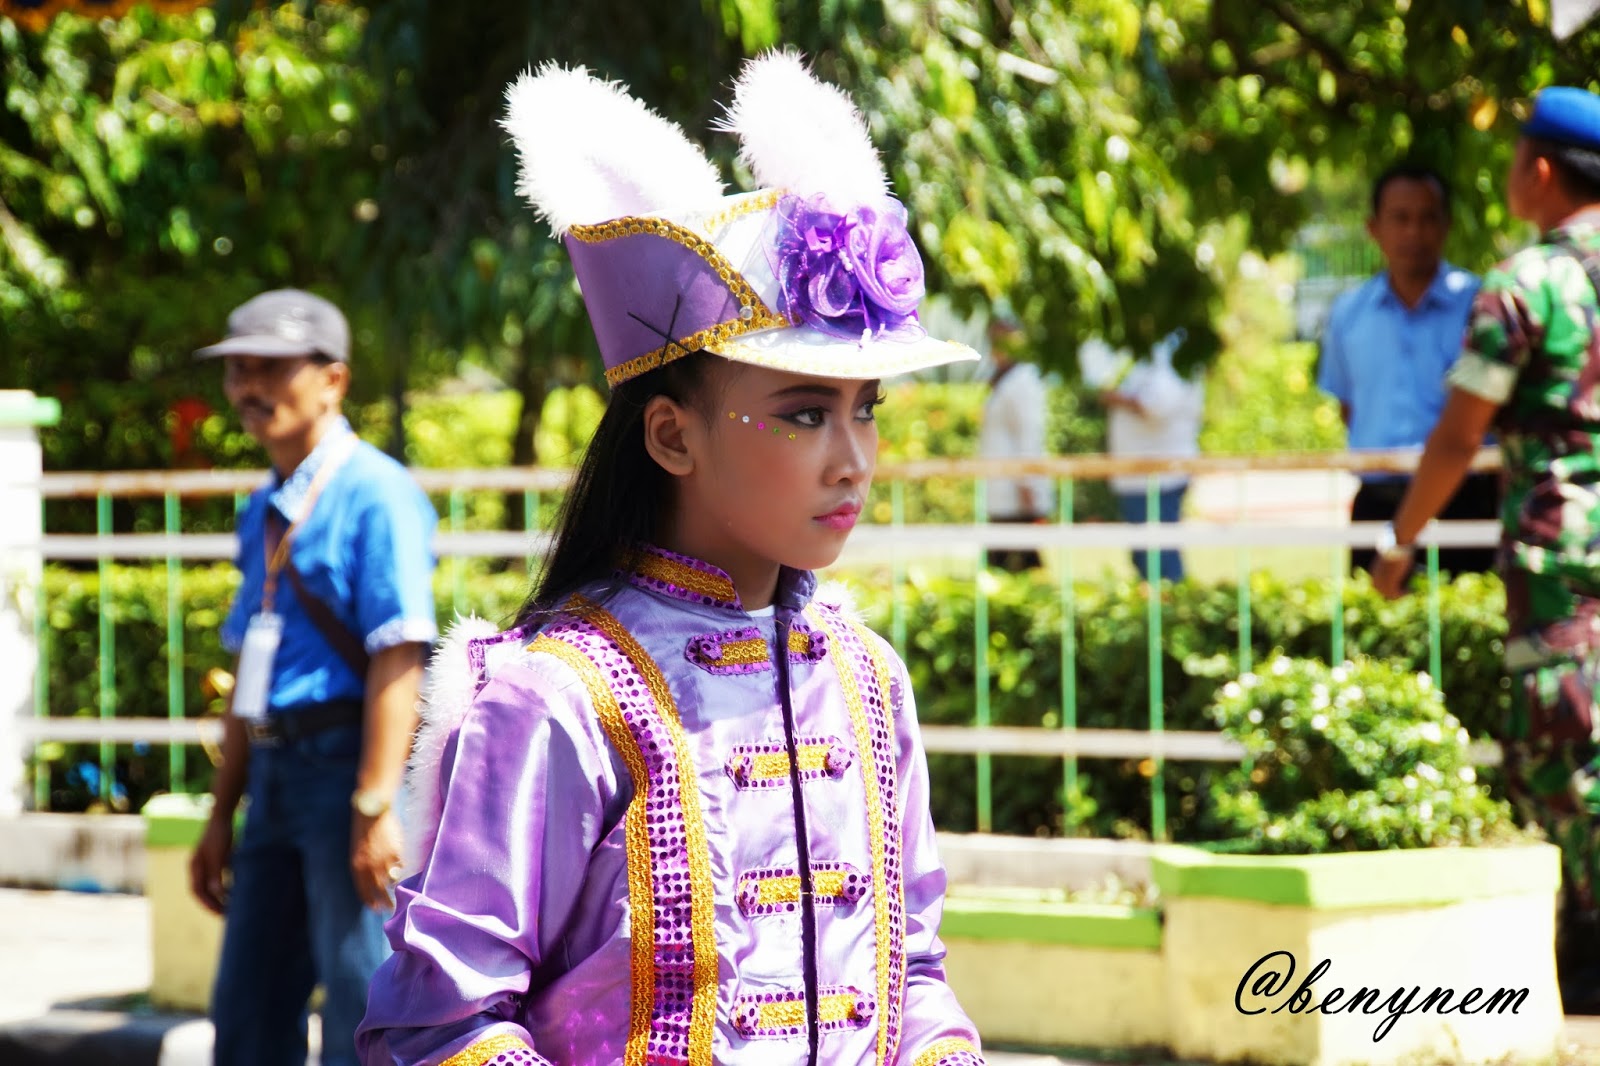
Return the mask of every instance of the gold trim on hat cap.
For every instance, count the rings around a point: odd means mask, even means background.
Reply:
[[[701,224],[700,229],[708,236],[713,236],[720,230],[735,220],[748,214],[774,208],[783,194],[782,190],[771,189],[741,198],[731,206],[709,217]]]
[[[771,313],[758,301],[760,308],[750,319],[734,319],[697,332],[679,341],[670,343],[605,371],[606,381],[613,388],[632,378],[682,357],[727,341],[743,334],[771,328],[784,328],[797,324],[787,316]]]
[[[629,216],[597,224],[571,226],[567,234],[582,243],[595,244],[630,236],[653,235],[676,242],[698,255],[713,269],[741,306],[738,317],[719,323],[605,370],[606,381],[613,388],[632,378],[713,344],[719,344],[748,333],[793,325],[795,321],[770,309],[752,287],[710,240],[670,220],[656,217]],[[754,197],[750,202],[733,206],[712,220],[720,226],[744,214],[770,206],[778,196],[774,192],[769,203],[762,204],[768,197]]]

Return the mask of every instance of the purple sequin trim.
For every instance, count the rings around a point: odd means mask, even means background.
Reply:
[[[732,1017],[735,1030],[747,1039],[796,1037],[805,1035],[806,1027],[801,1009],[802,1020],[796,1025],[761,1025],[762,1007],[772,1005],[804,1005],[804,992],[783,990],[737,997],[734,1002]],[[871,1022],[875,1012],[875,996],[848,986],[821,986],[818,991],[820,998],[843,996],[853,997],[852,1016],[821,1021],[818,1027],[821,1032],[860,1028]]]
[[[876,771],[876,782],[866,782],[868,788],[876,783],[883,820],[884,890],[888,929],[877,929],[878,937],[888,936],[888,1000],[885,1004],[887,1039],[891,1060],[898,1045],[901,1003],[905,990],[905,920],[900,826],[902,821],[898,803],[896,742],[891,709],[887,702],[894,700],[894,684],[880,685],[872,654],[864,643],[862,633],[836,612],[830,612],[833,630],[839,637],[833,649],[839,670],[851,669],[857,680],[867,721],[868,736]],[[895,676],[893,663],[885,663],[890,680]]]
[[[689,603],[742,610],[731,579],[724,571],[700,560],[653,546],[646,546],[640,550],[646,560],[650,557],[695,571],[711,579],[711,583],[726,587],[727,597],[693,589],[666,579],[641,573],[639,568],[649,566],[647,560],[634,569],[617,571],[618,575],[639,588],[669,596]]]
[[[941,1056],[934,1066],[986,1066],[985,1060],[971,1051],[961,1050],[948,1055]]]
[[[670,733],[643,677],[623,652],[592,623],[574,620],[546,631],[546,635],[566,642],[590,659],[609,682],[619,708],[645,762],[649,780],[633,784],[645,793],[654,897],[655,947],[655,995],[647,1056],[650,1063],[687,1062],[694,995],[694,951],[692,921],[692,896],[688,842],[680,796],[680,773],[691,771],[678,765]]]
[[[795,651],[791,646],[790,661],[794,663],[814,664],[822,660],[827,654],[826,634],[809,626],[806,622],[797,619],[791,626],[791,633],[803,634],[807,642],[807,649],[803,652]]]
[[[692,664],[714,675],[748,675],[772,670],[771,646],[762,630],[755,627],[742,628],[692,637],[686,644],[685,657]],[[791,627],[791,642],[794,635],[799,635],[806,645],[805,651],[795,650],[791,644],[789,655],[792,664],[813,665],[826,656],[826,635],[798,621]],[[725,650],[729,644],[759,640],[765,650],[761,659],[751,662],[724,662]]]
[[[782,741],[734,746],[725,766],[725,771],[739,790],[789,788],[787,758],[783,760],[784,768],[782,773],[757,773],[757,756],[786,756],[787,748]],[[822,767],[802,769],[799,776],[803,782],[826,777],[837,780],[843,776],[853,764],[853,755],[849,748],[837,738],[830,736],[801,736],[796,739],[797,749],[803,752],[808,748],[826,747]]]
[[[761,884],[769,880],[798,877],[795,867],[774,867],[744,873],[739,880],[737,895],[741,912],[748,917],[796,912],[799,900],[761,903]],[[842,886],[837,894],[816,894],[813,898],[820,905],[847,905],[856,903],[867,891],[870,879],[850,864],[838,861],[820,861],[811,864],[814,882],[817,874],[827,872],[842,872],[844,876]]]
[[[699,635],[690,639],[685,647],[685,656],[688,661],[712,674],[721,675],[758,673],[772,669],[770,647],[761,630],[755,627],[745,627],[720,633]],[[766,652],[758,662],[723,663],[724,647],[730,643],[759,640]]]
[[[507,630],[491,635],[470,640],[467,646],[467,656],[472,675],[478,679],[480,687],[485,682],[484,673],[486,666],[487,653],[490,647],[509,641],[525,642],[528,638],[528,628],[524,626],[515,626]]]

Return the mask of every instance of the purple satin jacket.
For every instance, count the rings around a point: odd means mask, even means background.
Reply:
[[[928,778],[905,668],[885,642],[835,607],[814,599],[811,573],[783,571],[772,618],[746,614],[726,573],[698,561],[651,548],[602,605],[594,588],[536,631],[518,629],[442,648],[412,774],[422,810],[418,871],[401,883],[388,933],[395,950],[372,983],[358,1044],[366,1066],[577,1064],[888,1064],[969,1066],[982,1063],[977,1035],[945,981],[938,933],[945,883],[928,808]]]

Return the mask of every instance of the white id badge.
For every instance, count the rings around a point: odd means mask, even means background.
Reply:
[[[274,613],[258,613],[251,618],[242,644],[231,709],[234,716],[246,720],[260,719],[265,715],[275,655],[280,643],[282,630],[282,617]]]

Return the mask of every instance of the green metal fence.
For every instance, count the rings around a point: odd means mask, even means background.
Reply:
[[[1344,659],[1344,579],[1347,546],[1372,543],[1377,528],[1337,521],[1308,526],[1251,520],[1243,487],[1251,475],[1410,470],[1414,452],[1143,460],[1090,456],[1031,461],[945,460],[879,468],[876,488],[890,497],[890,522],[859,527],[839,564],[842,569],[868,561],[888,569],[893,587],[889,637],[902,656],[908,651],[905,584],[912,559],[940,559],[971,568],[976,676],[970,727],[923,727],[928,751],[974,755],[978,830],[991,829],[994,755],[1041,755],[1061,758],[1063,786],[1075,793],[1083,758],[1137,758],[1149,761],[1149,819],[1154,838],[1166,838],[1166,759],[1236,761],[1243,752],[1219,734],[1166,730],[1161,665],[1164,616],[1162,596],[1147,596],[1148,712],[1144,729],[1079,729],[1075,583],[1081,551],[1146,547],[1157,561],[1159,547],[1223,547],[1237,555],[1238,671],[1251,669],[1252,549],[1285,545],[1330,553],[1331,662]],[[190,747],[217,736],[216,720],[203,718],[183,680],[185,566],[233,558],[232,535],[185,531],[184,502],[232,496],[236,506],[265,476],[259,471],[46,474],[45,559],[63,566],[93,566],[98,573],[97,702],[92,718],[53,704],[47,669],[39,669],[33,720],[26,733],[34,741],[97,743],[102,800],[112,800],[117,744],[168,744],[168,784],[180,791],[188,779]],[[1061,718],[1059,729],[994,726],[986,650],[991,640],[985,550],[1018,546],[1053,550],[1060,612]],[[472,559],[526,560],[532,566],[547,542],[547,534],[485,527],[486,494],[507,494],[524,527],[531,528],[552,509],[569,476],[567,471],[525,470],[413,471],[440,508],[442,519],[436,545],[455,609],[470,604],[469,569]],[[165,567],[166,719],[118,717],[112,560],[138,560]],[[1075,481],[1126,474],[1147,476],[1147,513],[1157,514],[1157,476],[1177,472],[1239,479],[1238,509],[1232,520],[1138,525],[1075,522],[1072,500]],[[1057,479],[1059,512],[1051,525],[990,525],[984,513],[984,478],[1046,475]],[[907,522],[907,487],[934,479],[955,479],[972,485],[974,523],[939,525]],[[1430,667],[1436,683],[1441,677],[1437,546],[1493,543],[1498,533],[1493,522],[1443,524],[1430,531],[1427,558]],[[94,534],[51,533],[50,501],[94,501]],[[113,500],[159,502],[161,533],[115,529]],[[49,655],[48,603],[41,603],[34,624],[42,664]],[[44,774],[35,774],[35,806],[46,810],[50,799]],[[1496,469],[1499,456],[1491,450],[1478,458],[1477,469]],[[1342,504],[1329,500],[1328,515]]]

